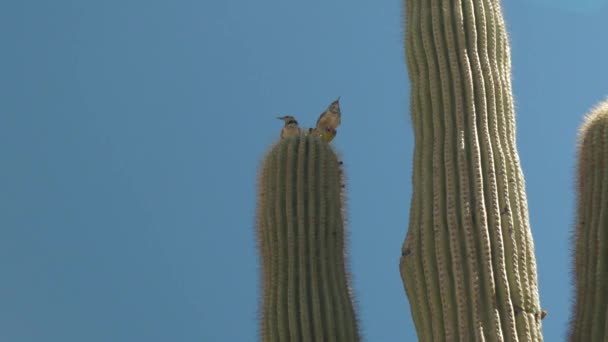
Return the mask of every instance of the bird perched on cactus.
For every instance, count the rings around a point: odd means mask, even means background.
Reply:
[[[278,117],[278,119],[282,120],[286,123],[281,131],[280,137],[282,138],[282,139],[295,136],[299,136],[300,130],[297,120],[292,116],[286,115],[288,116]]]
[[[337,133],[336,128],[340,125],[341,121],[341,114],[339,102],[339,97],[330,104],[326,110],[322,113],[317,121],[315,130],[314,128],[314,134],[319,135],[324,141],[329,142],[335,137]]]

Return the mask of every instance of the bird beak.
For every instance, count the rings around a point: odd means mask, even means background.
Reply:
[[[330,107],[338,107],[340,106],[339,102],[340,98],[340,95],[336,100],[331,103]]]

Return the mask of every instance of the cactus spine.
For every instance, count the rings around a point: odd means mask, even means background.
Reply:
[[[400,270],[420,341],[542,341],[535,255],[529,224],[523,177],[516,148],[514,113],[510,76],[510,54],[504,22],[498,0],[406,0],[406,53],[411,85],[411,116],[415,134],[413,186],[409,229],[401,251]]]
[[[344,228],[342,189],[342,175],[337,157],[329,145],[316,136],[303,134],[296,137],[283,139],[273,146],[263,161],[259,182],[257,230],[262,266],[263,299],[261,305],[261,341],[359,341],[357,323],[348,282],[345,261]]]
[[[574,233],[575,245],[574,265],[576,297],[570,324],[570,341],[605,341],[608,337],[608,281],[606,277],[608,268],[608,249],[606,245],[608,233],[608,99],[591,111],[581,128],[579,134],[578,161],[578,174],[577,225]]]

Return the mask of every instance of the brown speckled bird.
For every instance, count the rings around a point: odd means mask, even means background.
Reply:
[[[278,119],[285,121],[285,125],[281,131],[280,137],[282,138],[282,139],[299,135],[300,131],[297,120],[292,116],[286,115],[288,116],[278,117]]]
[[[340,97],[339,97],[330,104],[326,110],[322,113],[317,121],[316,126],[314,130],[314,134],[318,134],[324,141],[329,142],[335,137],[337,133],[336,128],[340,125],[341,121],[341,114],[339,102]]]

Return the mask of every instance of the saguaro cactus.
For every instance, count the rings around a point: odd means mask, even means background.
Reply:
[[[316,136],[303,134],[299,136],[281,140],[272,148],[263,161],[259,182],[257,233],[262,262],[263,299],[261,305],[261,340],[266,341],[359,341],[357,323],[352,301],[345,264],[344,224],[342,190],[342,175],[338,159],[329,145]]]
[[[510,53],[499,0],[406,0],[406,52],[411,85],[411,116],[415,134],[413,186],[409,228],[402,250],[400,270],[420,341],[542,341],[535,255],[529,224],[523,177],[516,148],[514,114],[510,75]]]
[[[579,134],[578,163],[578,195],[577,222],[574,234],[575,242],[574,268],[576,296],[570,326],[570,341],[605,341],[608,337],[608,190],[608,99],[591,111],[581,128]]]

